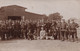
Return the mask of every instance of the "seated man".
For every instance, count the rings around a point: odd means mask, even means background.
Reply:
[[[28,35],[27,33],[28,39],[29,40],[33,40],[34,39],[33,35],[29,29]]]
[[[49,32],[47,34],[46,39],[50,40],[51,39],[53,38],[53,33],[50,29]]]
[[[45,39],[46,37],[46,32],[43,28],[42,26],[40,33],[40,39]]]

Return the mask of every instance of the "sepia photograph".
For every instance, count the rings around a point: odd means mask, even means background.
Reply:
[[[80,51],[80,0],[0,0],[0,51]]]

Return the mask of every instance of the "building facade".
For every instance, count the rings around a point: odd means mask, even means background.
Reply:
[[[14,20],[18,20],[22,19],[23,16],[24,18],[25,19],[33,19],[31,20],[41,19],[45,16],[43,15],[38,14],[25,11],[27,8],[21,6],[15,5],[11,5],[9,6],[5,6],[0,8],[0,19],[3,20],[10,19]]]

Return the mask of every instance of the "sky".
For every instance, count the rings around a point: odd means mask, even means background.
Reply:
[[[4,6],[13,5],[17,5],[22,6],[27,8],[26,11],[38,14],[46,14],[48,16],[50,14],[58,12],[62,15],[64,19],[75,18],[80,19],[80,0],[0,0],[0,7]]]

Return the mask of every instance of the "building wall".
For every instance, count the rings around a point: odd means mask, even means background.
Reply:
[[[21,8],[15,7],[9,7],[4,9],[5,11],[6,16],[23,16],[25,12],[25,10]]]
[[[26,13],[25,8],[17,6],[5,6],[7,7],[3,7],[1,8],[2,12],[0,13],[3,15],[0,15],[0,19],[5,19],[3,20],[8,19],[8,16],[19,16],[23,17],[23,15],[25,19],[30,19],[34,20],[41,19],[45,16],[43,15],[37,14],[35,13],[27,12]]]

